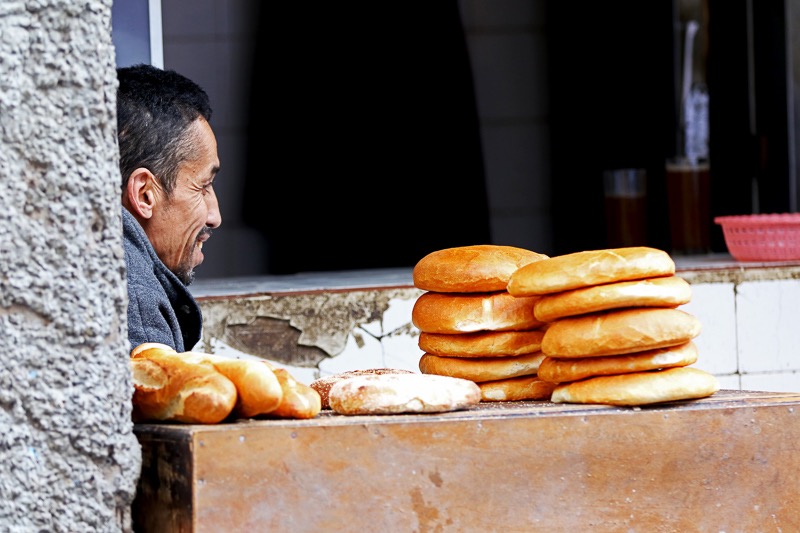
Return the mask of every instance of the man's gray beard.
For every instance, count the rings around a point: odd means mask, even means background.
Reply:
[[[181,268],[177,269],[173,272],[184,285],[189,286],[194,281],[195,277],[195,272],[193,268],[190,267],[185,269]]]
[[[188,273],[178,278],[187,286],[191,285],[195,278],[195,272],[192,268]]]

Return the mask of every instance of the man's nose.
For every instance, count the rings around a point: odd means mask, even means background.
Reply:
[[[206,225],[212,228],[216,228],[220,226],[222,222],[221,214],[217,197],[212,188],[211,194],[207,197],[208,211]]]

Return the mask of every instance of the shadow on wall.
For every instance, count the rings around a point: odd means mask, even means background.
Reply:
[[[413,266],[424,254],[446,247],[489,242],[488,206],[472,77],[456,0],[413,5],[316,3],[313,9],[302,3],[262,3],[253,72],[260,73],[252,88],[247,172],[245,180],[244,221],[267,236],[269,251],[268,274]]]

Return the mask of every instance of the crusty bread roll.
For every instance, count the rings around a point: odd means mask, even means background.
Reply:
[[[162,404],[178,401],[189,386],[180,387],[180,375],[203,374],[209,382],[216,384],[222,379],[233,386],[233,403],[224,418],[231,414],[245,418],[264,416],[284,418],[314,418],[320,411],[320,395],[308,386],[298,382],[285,370],[266,360],[256,359],[238,359],[192,351],[179,353],[169,346],[157,343],[143,343],[131,352],[132,369],[140,374],[153,366],[142,361],[156,360],[163,364],[164,373],[168,379],[161,379],[169,386],[163,386],[156,400]],[[134,408],[146,401],[154,401],[139,394],[134,397]],[[216,416],[193,413],[193,416],[203,416],[208,420],[222,421]],[[185,421],[190,420],[173,417],[168,420]],[[211,379],[215,373],[219,377]]]
[[[426,353],[421,356],[419,363],[420,371],[424,374],[432,374],[456,377],[473,381],[477,383],[528,375],[535,375],[544,356],[540,351],[535,353],[516,356],[468,358],[440,356]]]
[[[419,348],[424,352],[439,356],[473,357],[511,356],[527,354],[540,351],[544,329],[525,331],[489,331],[455,334],[442,334],[421,332],[418,341]]]
[[[266,361],[253,359],[237,359],[196,352],[186,352],[181,355],[190,362],[211,364],[216,370],[233,382],[238,392],[238,396],[234,412],[237,417],[248,418],[270,413],[277,409],[283,399],[283,391],[272,365]]]
[[[538,297],[516,298],[504,291],[492,293],[454,294],[426,292],[417,299],[412,309],[412,322],[421,332],[451,334],[488,330],[495,331],[518,330],[533,330],[545,324],[534,317],[533,304]]]
[[[300,419],[308,419],[316,417],[319,413],[321,409],[321,399],[319,394],[315,390],[308,386],[295,380],[287,370],[276,366],[273,370],[281,386],[283,395],[280,405],[265,416],[270,417]]]
[[[618,282],[592,286],[545,295],[535,302],[534,312],[537,319],[549,322],[565,317],[613,309],[629,307],[670,307],[674,308],[687,303],[691,300],[692,293],[691,286],[682,278],[675,276],[666,276],[639,280]]]
[[[623,355],[576,358],[565,358],[545,357],[537,371],[537,375],[543,380],[558,383],[568,382],[601,375],[612,375],[691,365],[697,361],[698,357],[697,346],[690,341],[679,345]]]
[[[385,368],[375,368],[371,369],[357,369],[320,377],[309,384],[320,396],[322,409],[330,409],[329,398],[329,393],[332,386],[340,381],[353,377],[364,375],[391,374],[413,374],[414,372],[405,369]]]
[[[481,395],[477,384],[471,381],[447,376],[416,374],[388,374],[356,376],[336,383],[329,391],[329,401],[331,409],[337,413],[345,415],[370,415],[412,413],[433,413],[466,409],[479,403]]]
[[[415,266],[412,273],[414,285],[418,288],[428,291],[441,292],[492,292],[504,290],[512,273],[526,264],[548,258],[547,256],[528,250],[516,247],[495,245],[471,245],[444,249],[432,252],[421,259]]]
[[[542,350],[547,356],[566,358],[618,355],[682,344],[698,336],[701,331],[700,321],[694,316],[679,309],[663,308],[629,308],[564,318],[551,323],[545,332],[542,344]]]
[[[481,401],[488,402],[516,401],[529,400],[549,400],[553,391],[557,384],[545,381],[534,375],[530,375],[493,381],[478,383],[481,393]]]
[[[132,418],[134,422],[161,421],[171,421],[198,424],[213,424],[221,422],[230,415],[237,401],[237,391],[235,385],[211,365],[188,362],[169,346],[153,344],[140,348],[130,360],[134,389]]]
[[[715,376],[702,370],[691,367],[677,367],[667,369],[616,375],[594,377],[578,381],[557,385],[552,394],[551,401],[555,403],[584,403],[626,406],[644,405],[672,401],[695,399],[711,396],[721,388]]]
[[[177,353],[175,349],[168,345],[160,343],[150,342],[146,343],[143,343],[133,348],[130,354],[131,359],[147,354],[145,353],[153,349],[154,353],[169,353],[173,354]]]
[[[670,255],[661,250],[648,247],[627,247],[619,248],[583,251],[562,255],[531,263],[520,268],[511,275],[506,291],[515,296],[527,296],[548,294],[606,283],[674,275],[676,266]]]

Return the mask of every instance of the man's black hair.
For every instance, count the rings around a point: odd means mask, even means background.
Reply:
[[[138,64],[133,66],[118,68],[117,113],[118,139],[120,155],[120,167],[123,189],[132,172],[139,167],[147,168],[156,176],[168,195],[174,190],[178,167],[187,158],[193,139],[187,132],[188,128],[200,117],[210,122],[212,111],[208,96],[204,90],[193,81],[173,70],[162,69],[146,64]]]

